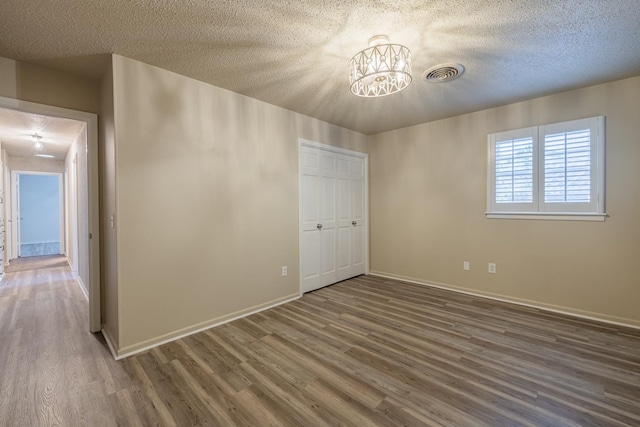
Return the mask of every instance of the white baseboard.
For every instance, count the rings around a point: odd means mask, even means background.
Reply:
[[[108,337],[104,335],[110,348],[113,347],[112,352],[116,360],[119,360],[148,350],[153,348],[212,328],[277,306],[299,299],[301,295],[298,293],[287,296],[262,304],[224,316],[191,326],[148,340],[128,346],[116,351],[112,341],[110,346]],[[103,334],[105,334],[105,329],[103,328]]]
[[[116,347],[108,331],[105,326],[106,325],[102,325],[102,327],[101,332],[104,337],[108,347],[114,359],[118,360],[117,351],[116,352]]]
[[[420,285],[433,287],[450,291],[503,302],[524,306],[584,319],[635,329],[640,329],[640,321],[613,316],[560,306],[554,305],[492,293],[477,291],[471,291],[467,289],[457,287],[435,282],[428,282],[408,277],[382,272],[372,271],[369,275],[385,278],[397,280]]]
[[[89,301],[89,296],[88,291],[80,276],[76,274],[74,274],[75,276],[75,278],[79,286],[87,301]]]

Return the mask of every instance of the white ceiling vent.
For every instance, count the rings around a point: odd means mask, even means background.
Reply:
[[[433,83],[437,83],[448,82],[453,80],[457,78],[464,73],[465,69],[463,65],[455,63],[447,63],[445,64],[440,64],[432,67],[426,70],[422,75],[423,80]]]

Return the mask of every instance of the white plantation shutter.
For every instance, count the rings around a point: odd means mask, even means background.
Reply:
[[[591,141],[589,128],[580,131],[545,135],[544,161],[545,169],[544,201],[548,203],[581,202],[590,202],[591,179],[590,175],[591,163]]]
[[[509,212],[514,211],[530,211],[534,210],[535,156],[535,142],[536,138],[535,127],[513,131],[503,132],[489,136],[491,162],[490,167],[491,172],[489,185],[492,190],[490,204],[493,211]]]
[[[488,213],[507,214],[511,213],[582,214],[604,214],[604,116],[492,134],[488,136],[489,146]]]
[[[496,142],[496,154],[495,165],[496,185],[496,203],[531,203],[533,199],[533,137],[522,138],[505,140]]]
[[[599,117],[549,125],[540,127],[540,140],[543,144],[541,151],[541,192],[539,204],[539,210],[545,212],[598,212],[598,165],[603,159],[598,160],[598,141],[600,137],[599,128],[604,124],[599,122]]]

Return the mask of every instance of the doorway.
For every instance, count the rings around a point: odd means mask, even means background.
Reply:
[[[91,332],[101,331],[99,227],[98,125],[97,114],[84,112],[8,98],[0,97],[0,110],[34,117],[25,119],[26,125],[19,128],[6,127],[7,134],[2,139],[2,163],[4,171],[2,175],[5,189],[4,206],[5,243],[14,242],[17,230],[13,222],[21,222],[13,215],[16,198],[7,194],[14,191],[14,186],[10,184],[13,171],[57,172],[63,177],[64,183],[58,180],[59,193],[66,195],[63,202],[64,210],[58,218],[64,224],[60,228],[63,234],[60,238],[60,253],[73,256],[72,265],[77,266],[76,278],[89,303],[89,312],[88,327]],[[45,133],[45,148],[43,153],[42,143],[37,149],[35,144],[43,134],[33,132],[41,125],[46,125],[52,121],[74,122],[79,128],[75,138],[71,143],[71,147],[59,152],[60,148],[53,139],[48,142]],[[12,154],[8,152],[12,141],[27,137],[33,138],[31,144],[12,147],[16,151]],[[55,156],[57,161],[46,165],[46,170],[41,170],[42,162],[36,163],[35,157],[45,158]],[[10,244],[4,247],[8,250],[5,259],[16,258],[20,249]],[[70,238],[69,233],[73,233],[76,243]],[[56,133],[55,124],[50,132]],[[70,193],[76,193],[72,198],[68,197]],[[51,150],[51,155],[47,155],[47,150]]]
[[[66,254],[65,243],[65,231],[62,183],[62,174],[13,171],[12,176],[14,195],[14,212],[12,217],[18,220],[13,222],[14,230],[14,248],[14,252],[19,258],[52,255]]]

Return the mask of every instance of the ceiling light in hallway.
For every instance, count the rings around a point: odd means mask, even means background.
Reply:
[[[33,136],[33,137],[35,141],[34,145],[34,149],[36,152],[40,152],[43,151],[44,147],[43,143],[40,141],[42,138],[42,136],[41,136],[36,133]]]

